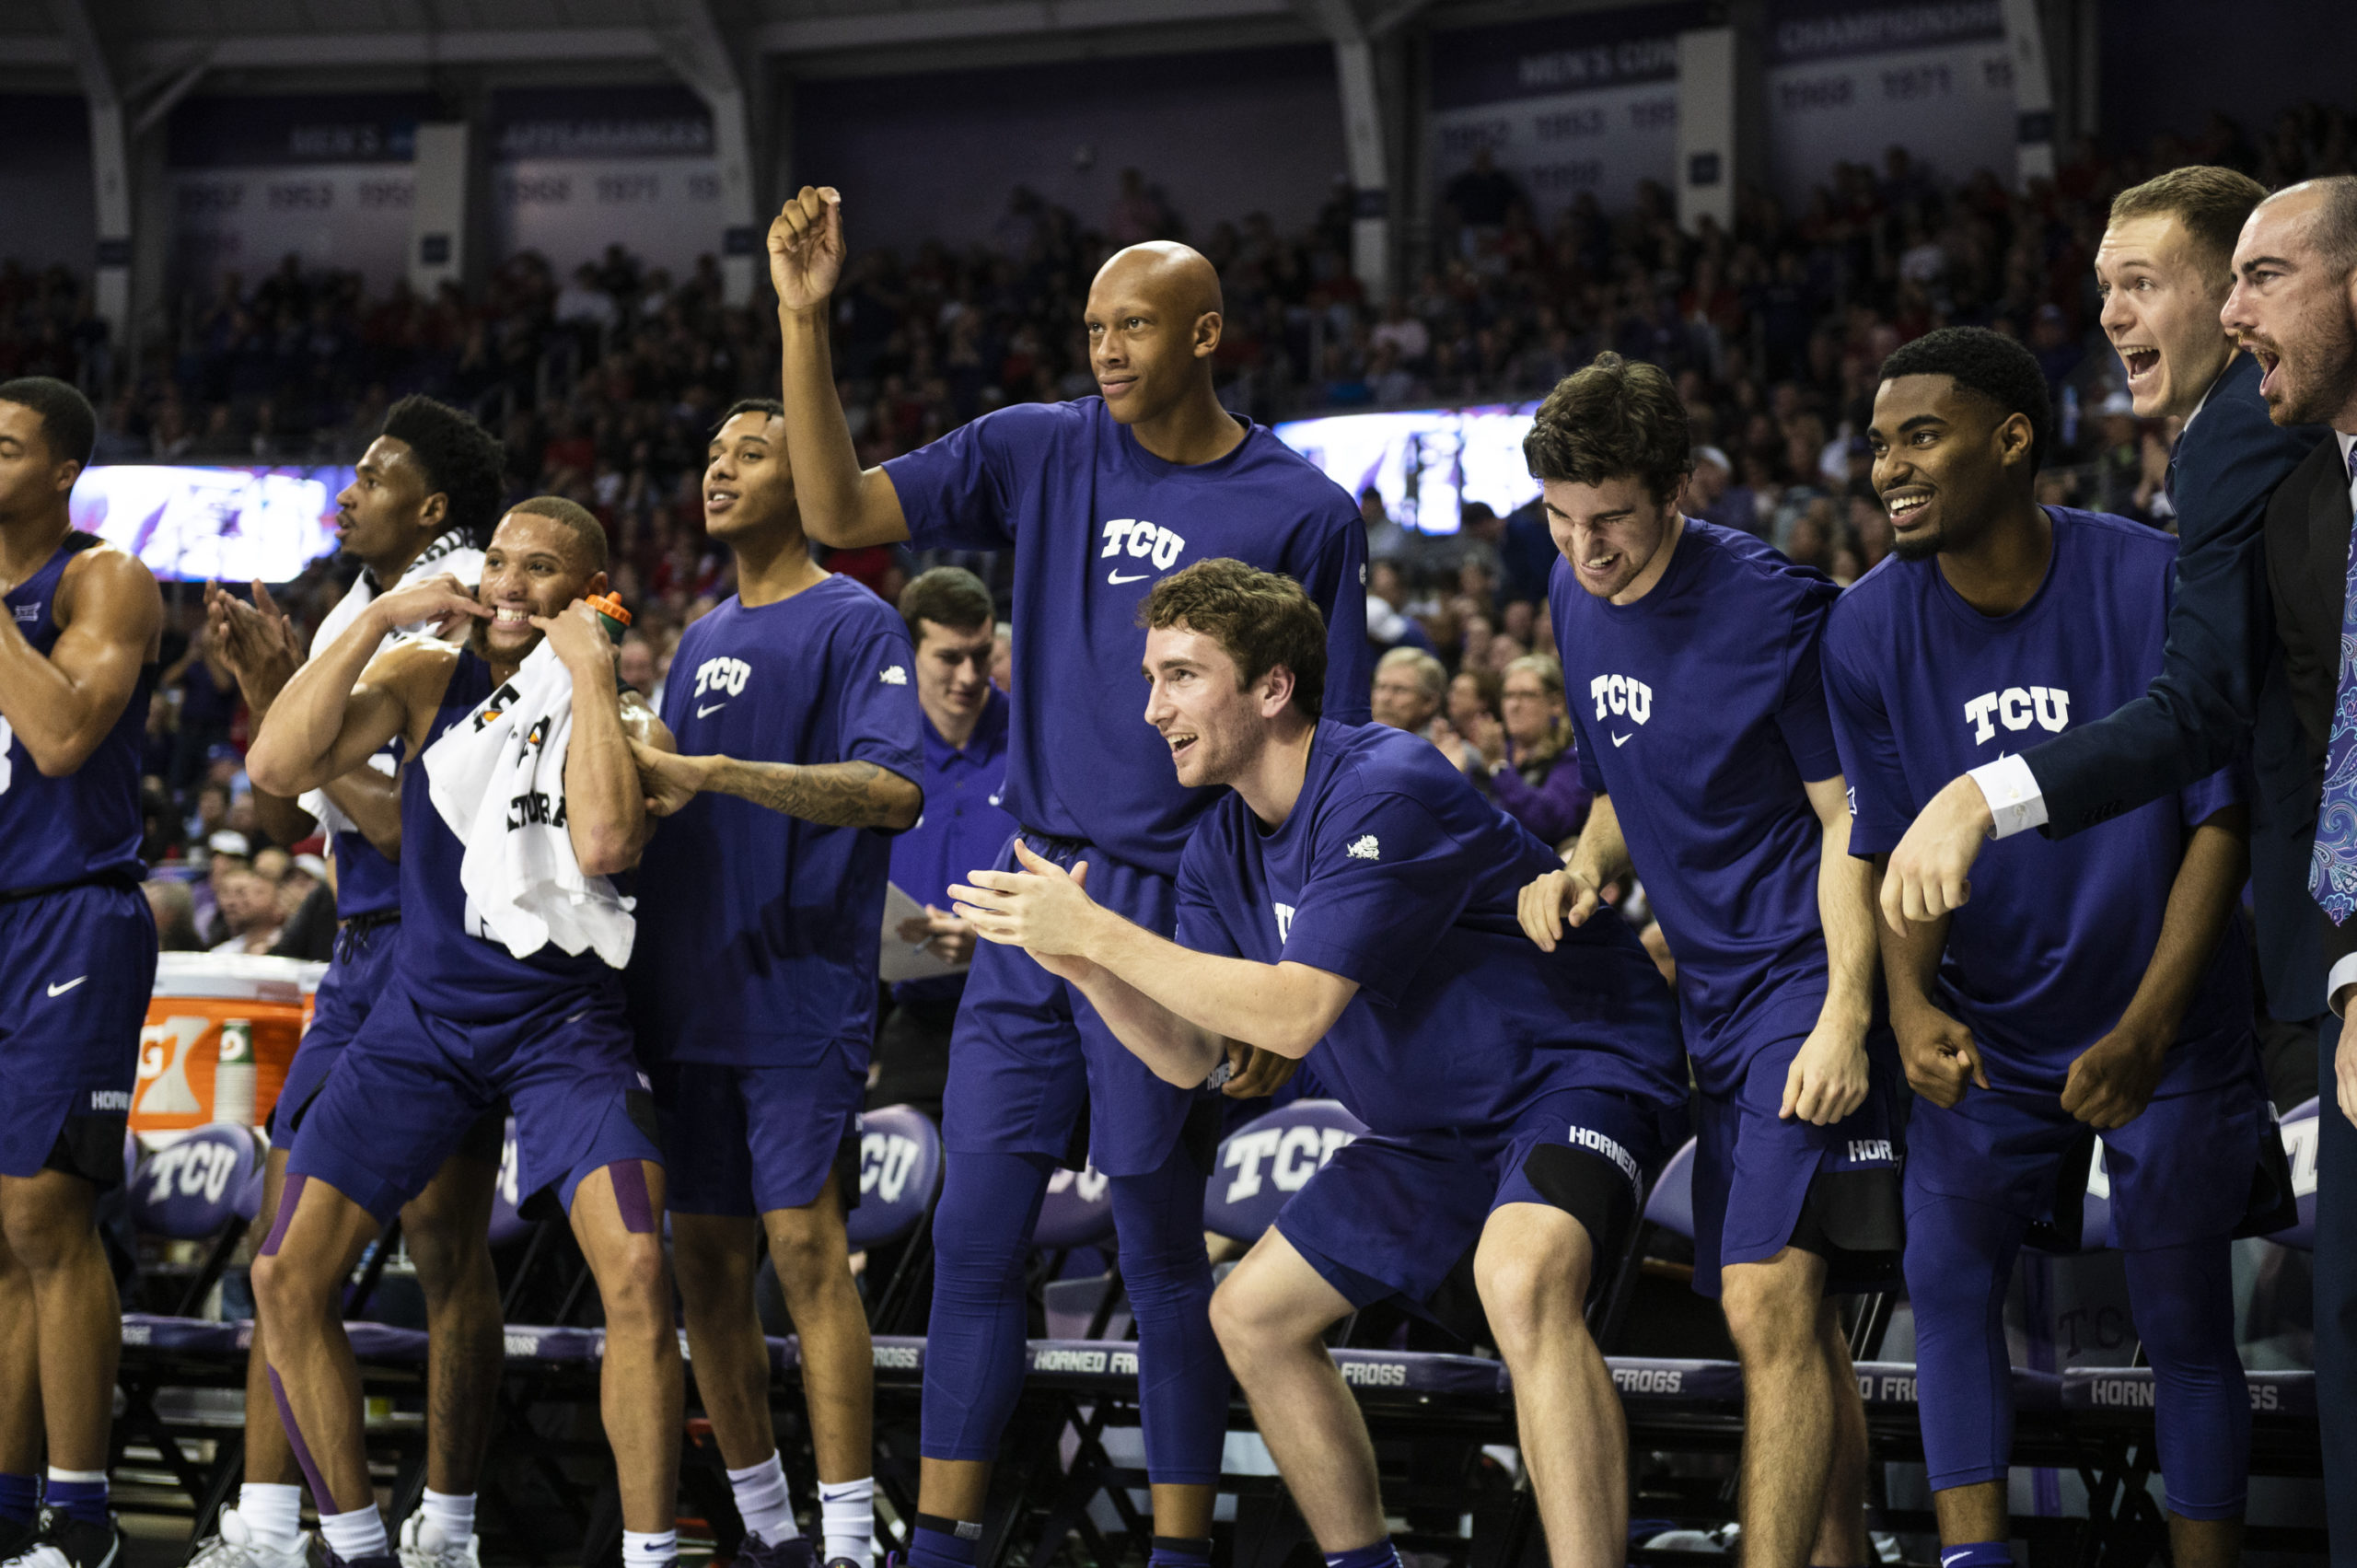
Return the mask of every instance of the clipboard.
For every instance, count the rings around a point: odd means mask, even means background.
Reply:
[[[888,882],[882,922],[878,978],[887,984],[963,974],[970,965],[946,963],[935,956],[927,947],[910,944],[899,937],[899,926],[907,920],[924,918],[924,906],[895,883]]]

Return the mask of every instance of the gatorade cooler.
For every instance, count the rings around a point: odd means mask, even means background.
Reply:
[[[138,1079],[129,1120],[132,1132],[143,1134],[182,1131],[226,1119],[258,1126],[268,1118],[291,1063],[323,964],[273,957],[193,953],[161,954],[142,1040]]]

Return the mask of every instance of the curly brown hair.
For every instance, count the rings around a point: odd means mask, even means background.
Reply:
[[[1213,558],[1197,563],[1157,581],[1140,609],[1137,624],[1155,631],[1180,625],[1217,642],[1237,665],[1240,688],[1248,688],[1275,668],[1283,667],[1294,676],[1293,704],[1313,721],[1320,715],[1327,656],[1327,632],[1320,610],[1292,577],[1257,570],[1233,558]]]
[[[1542,402],[1523,447],[1530,474],[1539,480],[1596,485],[1616,478],[1633,477],[1643,482],[1657,504],[1673,500],[1693,465],[1686,411],[1668,375],[1655,366],[1605,351],[1585,367],[1562,379]]]

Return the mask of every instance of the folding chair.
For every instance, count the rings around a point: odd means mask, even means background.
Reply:
[[[112,1463],[120,1465],[132,1440],[150,1444],[191,1500],[192,1510],[200,1525],[216,1510],[235,1481],[242,1451],[242,1440],[222,1440],[216,1425],[168,1419],[157,1409],[157,1397],[165,1388],[242,1388],[251,1325],[208,1320],[198,1316],[255,1218],[261,1194],[262,1143],[256,1132],[239,1124],[215,1123],[195,1129],[141,1160],[130,1147],[129,1205],[134,1226],[144,1234],[208,1245],[202,1261],[176,1284],[165,1313],[125,1312],[119,1383],[125,1404],[114,1426]],[[189,1445],[210,1441],[215,1448],[210,1462],[199,1462]],[[142,1282],[148,1291],[168,1282],[156,1278]]]

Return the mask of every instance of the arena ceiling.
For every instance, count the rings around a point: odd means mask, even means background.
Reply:
[[[179,81],[233,76],[242,87],[294,87],[306,75],[472,66],[560,67],[674,60],[682,32],[718,40],[736,57],[781,57],[796,66],[889,68],[1019,57],[1024,53],[1203,47],[1329,41],[1354,31],[1377,39],[1411,21],[1473,21],[1581,9],[1615,0],[45,0],[0,7],[0,71],[11,86],[49,72],[68,81],[83,64],[84,41],[94,41],[135,99]]]

